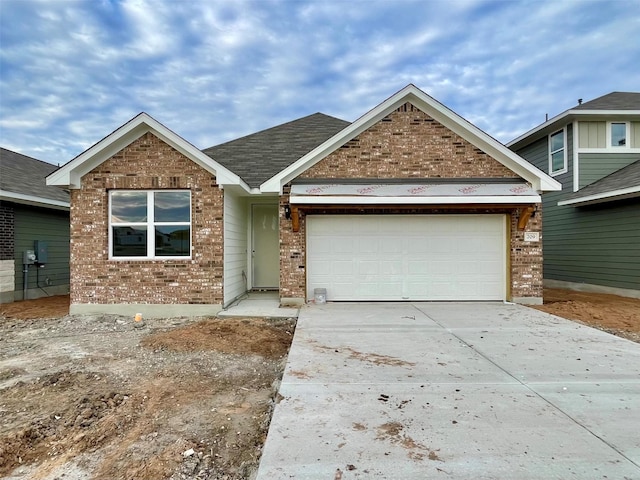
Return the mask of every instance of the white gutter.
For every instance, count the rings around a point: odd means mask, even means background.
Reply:
[[[556,205],[561,206],[584,204],[582,205],[600,203],[612,200],[618,200],[640,196],[640,186],[627,187],[628,188],[581,197],[574,199],[559,201]]]
[[[4,190],[0,190],[0,200],[6,201],[10,201],[15,203],[24,204],[61,210],[70,210],[70,203],[66,202],[49,199],[46,198],[12,192]]]

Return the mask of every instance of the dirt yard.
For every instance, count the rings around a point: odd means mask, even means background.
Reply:
[[[59,480],[102,479],[117,480],[248,479],[256,470],[274,404],[274,398],[295,327],[294,320],[233,319],[186,319],[147,320],[143,326],[137,326],[132,318],[102,315],[68,316],[68,297],[61,296],[0,306],[0,477],[10,479]],[[551,289],[545,291],[545,304],[537,309],[581,322],[640,343],[640,300],[606,295]]]
[[[56,480],[105,479],[172,479],[246,479],[256,470],[274,404],[277,383],[281,376],[295,326],[294,320],[234,319],[198,319],[177,318],[145,321],[143,326],[136,324],[133,318],[102,315],[68,316],[68,297],[53,297],[0,306],[0,478]]]
[[[582,323],[618,336],[640,343],[640,299],[624,297],[613,295],[558,289],[544,289],[544,305],[533,307],[539,310]]]

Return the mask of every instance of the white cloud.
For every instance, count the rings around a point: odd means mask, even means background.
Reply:
[[[590,99],[614,90],[638,90],[640,44],[632,41],[640,30],[640,4],[633,0],[576,2],[559,0],[530,2],[460,1],[347,2],[339,1],[241,1],[235,2],[130,0],[47,2],[0,0],[0,144],[46,160],[65,162],[143,110],[199,147],[205,147],[319,111],[352,121],[410,82],[502,141],[507,141],[543,121],[545,112],[553,115],[575,104],[577,98]]]

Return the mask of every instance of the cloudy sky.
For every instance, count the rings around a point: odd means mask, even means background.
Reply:
[[[317,1],[97,0],[0,0],[0,146],[53,163],[65,163],[143,110],[201,149],[319,111],[351,122],[411,82],[502,142],[508,141],[567,108],[612,91],[640,91],[640,0],[554,0],[550,1],[410,0],[383,1],[337,0]]]

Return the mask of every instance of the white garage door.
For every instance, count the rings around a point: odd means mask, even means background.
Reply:
[[[387,300],[504,300],[506,295],[506,224],[504,215],[403,215],[319,216],[309,215],[307,219],[307,295],[311,300],[315,288],[326,288],[328,301]]]

